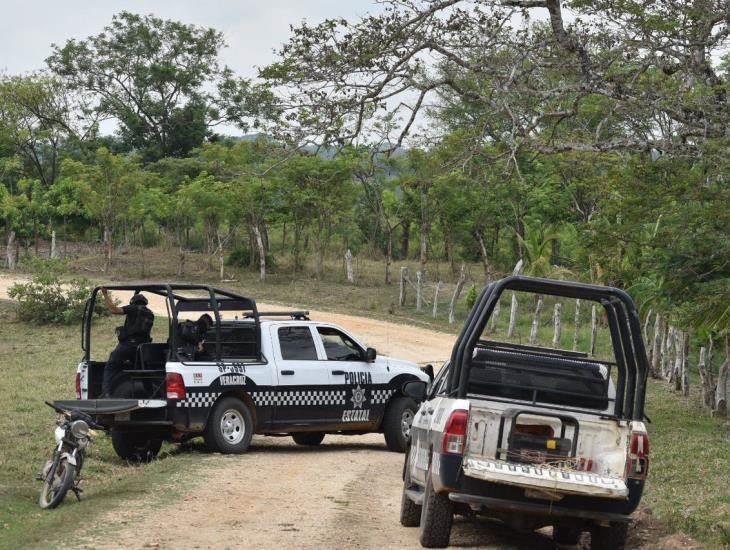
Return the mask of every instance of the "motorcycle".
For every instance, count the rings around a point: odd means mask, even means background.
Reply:
[[[94,421],[88,414],[75,410],[68,411],[57,407],[50,403],[45,402],[59,414],[55,431],[56,447],[52,457],[46,463],[38,479],[44,482],[39,499],[39,506],[44,509],[52,509],[60,504],[70,489],[80,502],[80,495],[82,491],[79,486],[81,472],[87,448],[97,434],[91,428],[104,429]]]

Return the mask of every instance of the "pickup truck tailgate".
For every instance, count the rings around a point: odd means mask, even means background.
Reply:
[[[90,414],[100,415],[105,414],[113,414],[130,412],[141,409],[158,409],[166,407],[168,403],[164,400],[154,399],[89,399],[85,400],[68,400],[54,401],[54,405],[59,408],[67,410],[78,410]]]
[[[552,466],[513,463],[499,460],[469,456],[464,459],[463,468],[464,474],[470,477],[492,482],[524,487],[528,489],[542,489],[548,492],[594,496],[609,498],[624,499],[628,497],[628,490],[624,479],[599,475],[591,473],[562,469]]]

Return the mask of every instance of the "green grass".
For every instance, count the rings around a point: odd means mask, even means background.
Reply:
[[[108,437],[100,436],[91,447],[83,472],[84,499],[79,504],[71,493],[58,509],[47,511],[41,510],[36,502],[42,484],[34,478],[53,449],[54,412],[42,402],[49,400],[74,397],[74,375],[80,355],[78,326],[62,327],[35,326],[13,322],[10,303],[0,301],[0,322],[3,328],[0,343],[0,456],[0,548],[53,547],[56,540],[70,540],[77,525],[94,525],[110,510],[123,509],[129,500],[151,502],[170,499],[182,489],[190,486],[195,470],[205,464],[214,463],[214,457],[197,452],[181,451],[176,446],[165,446],[160,460],[146,466],[129,466],[115,456]],[[112,319],[105,319],[99,328],[112,335]]]

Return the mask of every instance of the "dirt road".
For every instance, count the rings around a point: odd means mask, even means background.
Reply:
[[[255,437],[249,453],[238,456],[207,456],[194,474],[199,480],[192,489],[183,489],[181,498],[161,506],[140,502],[110,513],[99,525],[110,525],[111,535],[95,535],[96,530],[69,543],[72,547],[145,548],[326,548],[348,549],[418,548],[418,530],[402,528],[398,520],[402,482],[400,477],[404,456],[386,451],[382,435],[372,434],[364,436],[327,436],[321,446],[309,449],[296,446],[290,438]],[[417,361],[437,364],[448,356],[454,339],[452,335],[370,319],[313,311],[311,317],[341,324],[382,353]],[[521,534],[487,521],[472,522],[456,519],[451,541],[453,546],[501,549],[518,548],[554,548],[550,536],[538,533]],[[655,540],[654,544],[643,544],[636,529],[632,547],[657,548],[668,547],[650,534],[641,537]],[[0,276],[0,297],[5,297],[11,278]],[[158,313],[165,313],[164,303],[153,299],[151,306]],[[280,305],[260,304],[260,309],[281,309]]]

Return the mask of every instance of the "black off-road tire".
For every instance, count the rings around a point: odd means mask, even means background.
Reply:
[[[565,525],[554,525],[553,530],[553,539],[555,543],[566,545],[574,545],[578,544],[581,534],[581,530],[577,529],[577,528]]]
[[[442,548],[448,546],[453,520],[453,504],[449,499],[447,493],[436,493],[433,488],[430,469],[426,481],[422,511],[420,521],[420,534],[419,539],[422,546],[428,548]]]
[[[321,432],[300,432],[296,433],[291,433],[293,439],[296,444],[306,446],[317,446],[324,440],[325,434]]]
[[[608,527],[598,526],[594,526],[591,532],[591,550],[624,550],[628,533],[628,523],[617,522],[611,523]]]
[[[204,440],[208,448],[212,451],[227,454],[239,454],[247,451],[253,435],[253,423],[252,416],[246,404],[242,401],[234,397],[224,397],[217,402],[209,416],[204,433]]]
[[[384,435],[387,448],[391,451],[404,453],[406,449],[410,433],[410,426],[418,408],[416,404],[412,399],[405,397],[398,397],[391,400],[386,410],[382,423],[382,428]],[[408,429],[406,430],[404,425],[407,421]]]
[[[55,466],[53,479],[50,478],[50,469],[44,482],[39,499],[39,506],[44,509],[52,509],[58,506],[63,500],[68,490],[73,486],[76,470],[72,465],[70,465],[67,458],[57,457]]]
[[[409,464],[410,451],[407,451],[405,459],[404,476],[404,480],[401,503],[400,516],[400,523],[405,527],[419,527],[422,510],[422,506],[415,503],[406,495],[406,490],[412,487]]]
[[[117,455],[123,460],[131,462],[151,462],[158,454],[162,444],[162,437],[158,435],[139,432],[126,431],[114,428],[111,431],[112,445]]]

